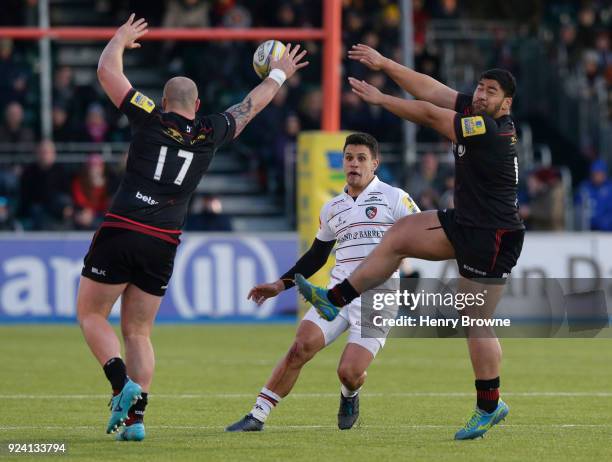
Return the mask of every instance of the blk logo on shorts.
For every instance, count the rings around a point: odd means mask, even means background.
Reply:
[[[102,270],[95,267],[92,267],[91,270],[92,273],[101,276],[106,276],[106,270]]]
[[[365,213],[366,215],[369,219],[373,219],[377,214],[377,207],[373,206],[370,206],[365,209]]]

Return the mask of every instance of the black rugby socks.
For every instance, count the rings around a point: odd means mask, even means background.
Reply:
[[[348,304],[353,300],[358,297],[359,297],[359,293],[353,288],[348,279],[344,279],[343,281],[335,286],[327,292],[327,296],[331,303],[338,307],[342,307]]]
[[[107,378],[111,384],[113,391],[114,396],[119,393],[128,379],[125,364],[121,358],[117,357],[110,359],[103,367],[105,374]]]
[[[143,397],[138,400],[129,410],[128,414],[128,418],[126,422],[126,426],[129,426],[135,423],[142,423],[144,418],[145,410],[148,403],[148,393],[142,391],[141,396]]]
[[[482,410],[490,414],[492,412],[497,408],[499,399],[500,376],[487,380],[475,380],[475,385],[477,392],[477,407]]]

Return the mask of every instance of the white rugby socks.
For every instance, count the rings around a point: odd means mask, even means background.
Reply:
[[[272,391],[264,387],[263,387],[256,400],[256,402],[251,411],[251,415],[260,421],[264,423],[272,409],[279,403],[282,398]]]
[[[342,395],[346,398],[351,398],[356,396],[359,392],[361,388],[361,387],[356,390],[350,390],[343,384],[341,384],[341,391]]]

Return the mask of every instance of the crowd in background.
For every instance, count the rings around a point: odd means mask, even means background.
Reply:
[[[37,50],[33,43],[0,39],[0,143],[37,143],[36,160],[28,166],[8,159],[0,166],[0,227],[8,230],[18,225],[26,229],[94,229],[118,182],[121,166],[105,164],[100,156],[93,152],[81,167],[68,169],[56,162],[54,143],[40,139]],[[579,90],[586,97],[607,98],[612,119],[612,57],[610,30],[612,6],[602,1],[580,2],[560,0],[523,2],[451,0],[414,0],[415,69],[441,79],[441,51],[427,37],[428,26],[432,20],[482,19],[491,18],[520,22],[537,34],[540,27],[546,27],[557,47],[551,57],[555,64],[579,76]],[[276,195],[284,193],[285,164],[301,130],[318,129],[324,105],[321,89],[321,43],[314,41],[301,43],[309,51],[311,64],[287,83],[271,103],[244,132],[239,142],[248,152],[263,188]],[[304,0],[269,0],[269,8],[252,8],[247,0],[97,0],[87,24],[116,25],[126,18],[130,11],[146,12],[150,27],[321,27],[321,2]],[[208,112],[221,111],[240,100],[258,81],[249,67],[253,50],[252,42],[165,42],[153,47],[149,41],[137,54],[164,80],[172,75],[183,74],[193,78],[199,86],[203,109]],[[110,103],[95,81],[77,82],[72,67],[55,64],[53,74],[52,119],[54,142],[126,142],[130,136],[127,121]],[[401,62],[399,35],[401,16],[397,1],[384,0],[345,0],[343,14],[343,54],[353,43],[364,43]],[[373,73],[359,63],[343,61],[342,129],[371,132],[381,143],[402,143],[402,121],[380,108],[366,105],[349,89],[345,77],[349,75],[366,79],[385,92],[400,95],[398,87],[381,73]],[[530,229],[564,229],[568,208],[563,191],[560,170],[548,166],[525,173],[520,195],[521,213]],[[417,165],[401,177],[392,168],[380,171],[384,179],[407,189],[423,209],[452,207],[453,165],[430,151],[421,154]],[[606,164],[598,158],[601,153],[589,152],[587,157],[592,163],[590,176],[575,187],[575,206],[590,210],[588,228],[612,230],[612,192]],[[0,25],[35,25],[37,0],[7,0],[8,9],[0,20]],[[198,198],[187,224],[195,230],[204,226],[200,214],[215,211],[215,198]],[[502,38],[487,67],[503,66],[522,76]],[[416,141],[436,144],[444,142],[431,130],[419,129]]]

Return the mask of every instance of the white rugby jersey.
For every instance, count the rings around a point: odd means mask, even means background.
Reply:
[[[323,206],[320,216],[320,227],[316,238],[322,241],[337,240],[335,249],[336,263],[331,273],[330,288],[349,276],[381,240],[384,234],[396,221],[405,216],[420,211],[417,205],[407,193],[401,189],[393,187],[381,181],[375,176],[368,186],[355,200],[347,193],[345,188],[343,193],[335,197]],[[399,278],[399,270],[391,277]]]

